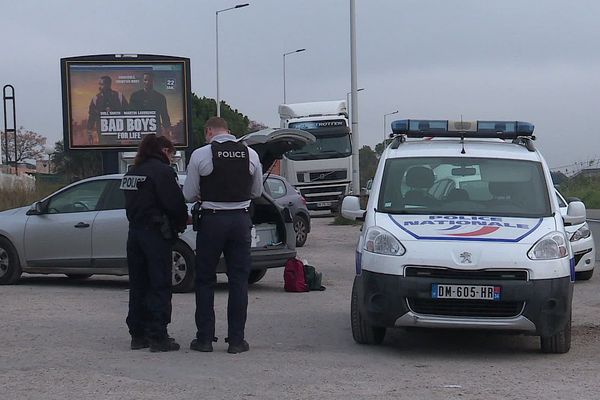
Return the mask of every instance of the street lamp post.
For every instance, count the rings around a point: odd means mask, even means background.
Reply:
[[[307,49],[303,48],[302,49],[298,49],[293,51],[287,52],[283,54],[283,104],[286,104],[286,66],[285,57],[288,55],[303,52]]]
[[[233,7],[228,8],[216,11],[215,15],[216,21],[215,28],[216,26],[216,98],[217,112],[217,116],[220,117],[220,108],[219,85],[219,56],[218,25],[218,21],[219,13],[248,6],[250,3],[245,3],[243,4],[239,4]]]
[[[347,102],[346,104],[348,112],[349,119],[351,122],[351,109],[350,96],[351,92],[347,92],[346,98]],[[365,88],[361,88],[357,89],[357,92],[363,91],[364,89]]]
[[[385,114],[384,113],[383,120],[383,143],[385,147],[386,133],[386,117],[390,115],[396,114],[400,111],[397,110],[396,111]]]

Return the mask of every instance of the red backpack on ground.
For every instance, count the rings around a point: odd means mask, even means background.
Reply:
[[[304,265],[301,261],[296,258],[292,258],[287,260],[284,270],[284,287],[285,291],[292,292],[307,292],[309,289],[305,279],[304,269]]]

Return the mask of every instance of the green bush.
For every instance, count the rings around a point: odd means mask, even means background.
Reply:
[[[581,176],[567,181],[560,186],[560,190],[564,197],[577,197],[585,204],[587,209],[600,209],[600,177],[591,177]]]

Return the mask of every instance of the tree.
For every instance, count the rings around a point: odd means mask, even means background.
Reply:
[[[38,133],[19,127],[16,133],[17,137],[16,158],[17,163],[29,160],[38,160],[42,158],[45,150],[46,138]],[[15,164],[15,148],[14,133],[0,132],[2,140],[2,153],[6,164]]]
[[[197,148],[205,144],[204,133],[204,124],[209,118],[216,115],[216,103],[214,99],[203,97],[199,98],[196,94],[192,94],[192,130],[189,149],[186,155],[186,159],[190,160],[191,152]],[[237,109],[233,109],[223,101],[221,101],[221,117],[226,120],[233,135],[239,137],[249,132],[250,121],[248,117],[239,112]]]
[[[101,153],[97,151],[88,151],[84,150],[74,151],[66,151],[62,140],[55,143],[55,151],[51,156],[51,161],[55,167],[56,173],[65,175],[69,181],[85,178],[91,176],[99,175],[103,173]]]
[[[360,178],[360,188],[366,187],[366,183],[368,180],[373,178],[377,169],[379,158],[376,152],[368,145],[364,145],[363,147],[359,149]]]

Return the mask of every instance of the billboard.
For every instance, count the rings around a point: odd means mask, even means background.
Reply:
[[[61,59],[61,64],[63,95],[63,119],[65,147],[72,149],[112,149],[116,150],[136,148],[147,133],[168,136],[177,148],[187,148],[191,125],[190,72],[189,59],[177,57],[148,55],[98,55],[67,58]]]

